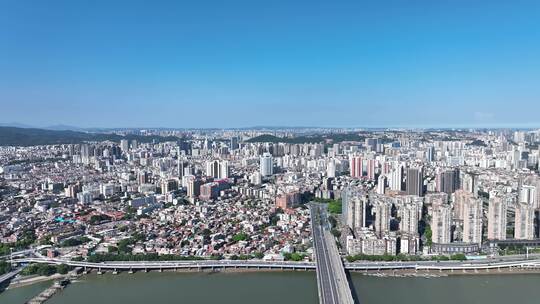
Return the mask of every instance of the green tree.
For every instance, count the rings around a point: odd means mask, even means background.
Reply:
[[[56,273],[57,272],[61,274],[67,274],[70,269],[70,267],[68,265],[64,264],[59,264],[61,265],[57,265],[56,269]]]
[[[234,242],[243,241],[247,240],[248,239],[248,235],[246,233],[242,232],[240,233],[239,233],[233,236],[233,238],[232,238]]]
[[[432,244],[432,231],[430,225],[426,225],[424,235],[426,239],[426,244],[427,246],[431,246]]]

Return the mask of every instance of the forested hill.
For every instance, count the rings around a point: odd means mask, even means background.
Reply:
[[[246,142],[253,142],[289,143],[320,143],[329,140],[333,142],[354,141],[364,141],[365,136],[353,133],[341,133],[339,134],[330,134],[298,136],[299,137],[278,137],[271,135],[267,134],[258,136],[250,139]]]
[[[168,137],[132,135],[123,136],[115,134],[91,133],[63,130],[51,130],[32,128],[4,127],[0,127],[0,146],[25,146],[40,145],[63,144],[71,144],[80,143],[86,141],[103,141],[108,140],[118,142],[122,139],[135,140],[142,142],[151,142],[154,140],[158,142],[179,140],[178,138],[172,136]]]

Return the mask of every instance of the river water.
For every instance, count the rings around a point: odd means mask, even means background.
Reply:
[[[47,302],[47,304],[106,304],[110,303],[151,304],[171,303],[204,304],[225,303],[244,304],[283,304],[318,303],[316,277],[314,272],[221,273],[151,273],[123,273],[116,275],[109,274],[101,275],[91,274],[83,277]],[[359,296],[361,304],[429,304],[433,303],[442,304],[506,304],[510,303],[531,304],[540,303],[538,292],[540,284],[540,275],[532,274],[457,276],[434,278],[383,278],[353,274],[352,279],[355,291]],[[0,304],[21,304],[49,286],[50,282],[3,291],[0,295]]]

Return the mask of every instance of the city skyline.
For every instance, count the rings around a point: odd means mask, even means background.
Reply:
[[[0,97],[2,101],[3,123],[15,122],[38,127],[62,124],[86,128],[106,127],[221,128],[260,126],[383,127],[536,127],[540,90],[536,84],[539,75],[538,3],[531,1],[509,4],[494,2],[435,4],[427,1],[405,2],[397,1],[390,8],[380,4],[348,3],[309,5],[305,2],[260,4],[246,2],[218,3],[199,5],[162,2],[152,7],[134,2],[127,6],[120,3],[99,2],[89,6],[60,0],[54,4],[29,4],[10,2],[2,3],[0,35]]]

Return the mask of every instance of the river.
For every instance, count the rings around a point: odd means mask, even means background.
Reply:
[[[153,273],[89,275],[83,277],[47,302],[47,304],[104,304],[111,303],[150,304],[172,303],[205,304],[221,303],[250,304],[285,304],[318,303],[315,272],[272,272],[250,273]],[[539,303],[537,294],[540,283],[540,274],[530,274],[457,276],[434,278],[403,278],[375,277],[352,274],[352,280],[356,291],[360,298],[362,304],[414,304],[467,304],[506,304],[510,303],[531,304]],[[22,304],[51,284],[47,282],[5,291],[0,294],[0,304]]]

